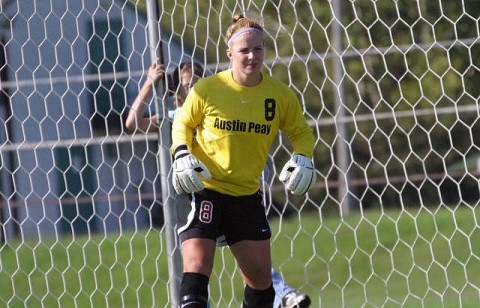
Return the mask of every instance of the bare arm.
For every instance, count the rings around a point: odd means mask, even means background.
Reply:
[[[150,96],[152,92],[153,87],[157,84],[159,80],[165,78],[164,66],[153,63],[149,68],[147,77],[139,93],[133,103],[129,111],[125,124],[127,128],[132,131],[149,132],[158,127],[157,123],[157,119],[156,115],[149,117],[144,117],[143,115],[147,106],[146,102]]]

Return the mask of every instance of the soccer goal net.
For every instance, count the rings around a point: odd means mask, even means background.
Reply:
[[[278,173],[293,151],[285,136],[279,134],[270,152],[272,177],[263,183],[272,231],[272,260],[275,271],[293,288],[310,296],[313,307],[408,306],[462,306],[480,301],[480,226],[479,219],[480,131],[480,3],[476,0],[360,0],[342,1],[320,0],[229,0],[219,1],[85,0],[79,1],[1,0],[0,11],[0,307],[169,307],[179,305],[175,295],[181,268],[174,230],[177,226],[169,182],[169,117],[172,100],[160,85],[145,103],[145,116],[157,115],[159,127],[151,133],[130,132],[125,125],[126,115],[144,83],[150,63],[159,57],[169,74],[179,63],[192,59],[203,66],[208,76],[229,67],[224,36],[234,14],[241,11],[265,24],[265,71],[289,85],[297,94],[316,139],[314,157],[318,181],[306,196],[292,196],[278,180]],[[228,248],[218,248],[209,288],[211,307],[240,307],[243,296],[243,280]]]

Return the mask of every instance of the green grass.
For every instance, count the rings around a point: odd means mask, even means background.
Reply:
[[[272,250],[274,266],[283,273],[288,283],[309,294],[313,301],[312,307],[358,307],[362,306],[455,307],[474,307],[479,299],[480,277],[480,229],[477,222],[478,212],[468,207],[463,207],[452,210],[445,207],[437,210],[421,209],[391,212],[355,214],[346,219],[321,217],[317,212],[310,212],[287,219],[271,221],[274,234]],[[53,239],[10,243],[0,249],[0,306],[27,307],[107,307],[168,307],[167,279],[168,275],[166,246],[163,233],[157,229],[142,232],[119,235]],[[243,283],[228,248],[218,249],[210,287],[213,306],[224,307],[239,307],[243,291]]]

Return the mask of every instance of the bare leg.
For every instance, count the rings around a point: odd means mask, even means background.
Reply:
[[[194,238],[186,240],[182,244],[183,268],[183,272],[189,272],[200,273],[208,277],[210,277],[213,267],[216,244],[215,240],[200,238]]]
[[[243,278],[246,283],[244,294],[243,308],[248,308],[252,307],[259,308],[272,308],[275,296],[275,292],[272,285],[271,265],[270,244],[270,240],[258,241],[251,241],[243,240],[231,246],[231,250],[235,257],[242,273]]]
[[[237,261],[241,270],[243,278],[249,287],[259,290],[263,290],[270,287],[272,282],[271,267],[270,242],[269,240],[259,241],[251,241],[243,240],[231,246],[231,250]]]
[[[206,308],[208,304],[208,290],[209,278],[213,268],[213,263],[215,251],[215,241],[207,239],[193,238],[183,242],[182,247],[183,262],[184,270],[180,290],[180,302],[182,307],[195,308]]]

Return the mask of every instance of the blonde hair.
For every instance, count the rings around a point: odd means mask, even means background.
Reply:
[[[228,46],[230,40],[234,34],[241,30],[245,28],[252,28],[257,30],[262,33],[264,29],[262,24],[253,19],[246,17],[243,14],[239,13],[232,18],[232,25],[227,29],[225,37],[225,42]]]

